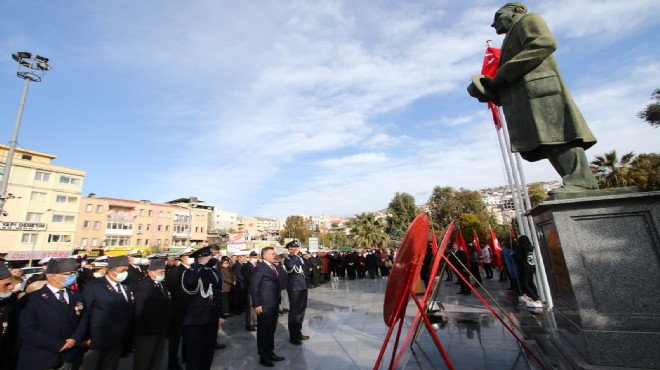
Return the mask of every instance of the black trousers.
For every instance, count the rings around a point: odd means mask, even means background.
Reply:
[[[195,370],[210,370],[212,365],[218,329],[218,322],[213,324],[209,324],[189,326],[184,326],[183,335],[183,339],[186,344],[185,348],[186,352],[186,369]]]
[[[183,327],[182,323],[184,314],[185,316],[185,312],[177,311],[173,313],[173,314],[168,333],[168,367],[176,367],[180,365],[179,360],[178,353],[183,333]],[[184,341],[182,351],[182,362],[185,362],[186,359],[185,354],[185,343]]]
[[[274,335],[276,330],[278,319],[278,307],[270,308],[262,308],[262,313],[257,316],[257,347],[259,356],[268,359],[270,359],[273,354],[274,346]]]
[[[305,312],[307,304],[308,290],[301,290],[299,291],[288,291],[288,293],[290,304],[288,316],[288,328],[291,340],[298,340],[302,335],[302,326],[304,319]]]
[[[116,370],[119,365],[120,356],[122,351],[122,346],[110,349],[91,349],[86,352],[83,357],[83,361],[80,367],[80,370]]]

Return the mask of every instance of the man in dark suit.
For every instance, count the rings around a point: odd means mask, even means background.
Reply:
[[[159,370],[165,347],[166,335],[168,331],[171,314],[171,295],[163,283],[165,276],[166,259],[151,259],[147,272],[149,278],[138,283],[135,288],[135,312],[134,345],[135,351],[134,356],[133,369]]]
[[[469,274],[467,266],[468,262],[467,254],[461,249],[459,249],[457,243],[453,242],[449,259],[451,263],[459,272],[465,279],[469,284]],[[472,293],[471,292],[468,285],[458,276],[458,281],[460,285],[461,289],[457,294],[464,294],[468,295]]]
[[[165,281],[172,298],[172,312],[169,326],[168,337],[168,370],[182,370],[179,360],[178,353],[181,342],[183,331],[183,322],[186,310],[188,297],[187,293],[182,289],[182,278],[183,272],[187,270],[190,265],[189,261],[190,255],[195,250],[192,248],[188,248],[175,254],[176,265],[166,275]],[[185,343],[183,343],[182,359],[185,363]]]
[[[19,318],[19,330],[22,342],[17,369],[71,369],[80,360],[81,354],[80,349],[76,345],[81,342],[85,333],[85,327],[80,323],[84,305],[82,295],[78,292],[72,291],[69,287],[76,281],[78,265],[74,259],[68,258],[56,258],[49,261],[46,269],[47,285],[40,289],[28,294],[24,299],[24,305]]]
[[[87,283],[83,295],[85,308],[82,317],[82,323],[87,329],[87,333],[89,349],[84,356],[80,370],[117,369],[123,343],[127,342],[129,330],[133,322],[133,312],[134,298],[133,293],[128,287],[121,284],[127,278],[129,262],[126,256],[108,258],[108,269],[105,276]]]
[[[255,269],[250,284],[250,295],[252,299],[252,305],[257,315],[257,347],[260,359],[260,364],[267,367],[274,367],[273,361],[284,361],[283,357],[278,356],[273,352],[274,348],[274,336],[277,324],[280,292],[280,286],[279,275],[274,264],[276,253],[272,247],[266,247],[261,250],[262,263],[258,264]]]
[[[251,251],[249,257],[248,262],[242,266],[242,273],[244,280],[245,286],[249,288],[251,284],[252,275],[255,268],[258,263],[258,255],[255,251]],[[256,314],[252,305],[252,300],[250,295],[248,293],[247,298],[245,313],[246,331],[255,331],[257,323],[257,318]]]
[[[221,278],[213,267],[219,262],[212,255],[211,247],[206,246],[192,253],[191,257],[195,259],[195,263],[183,273],[182,280],[183,289],[188,295],[187,307],[183,323],[184,328],[183,333],[186,355],[186,369],[209,370],[212,365],[218,330],[218,324],[222,311],[221,288]]]
[[[238,315],[244,312],[246,304],[246,294],[250,286],[246,286],[242,272],[242,267],[247,261],[247,256],[244,254],[239,254],[237,260],[231,267],[231,269],[234,274],[236,280],[236,284],[232,290],[231,309],[234,314]]]
[[[15,285],[12,275],[10,271],[3,260],[0,260],[0,369],[8,369],[12,368],[16,343],[17,342],[16,333],[17,319],[16,310],[17,299],[13,292]]]
[[[302,328],[307,302],[308,290],[304,271],[308,268],[303,260],[298,254],[300,250],[300,246],[299,241],[295,240],[288,243],[285,247],[289,250],[289,255],[284,261],[284,265],[288,274],[288,284],[287,289],[289,300],[288,328],[290,337],[290,343],[297,345],[301,345],[302,341],[310,338],[302,333]]]

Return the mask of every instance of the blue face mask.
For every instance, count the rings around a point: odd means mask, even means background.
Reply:
[[[77,274],[70,274],[72,275],[68,275],[65,280],[62,284],[63,286],[68,287],[75,283],[77,279]]]

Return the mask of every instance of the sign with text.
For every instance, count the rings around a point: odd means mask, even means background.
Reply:
[[[24,260],[38,260],[49,257],[54,258],[65,258],[70,256],[72,252],[69,250],[43,250],[41,251],[12,251],[8,252],[5,258],[7,261]]]
[[[0,222],[0,230],[28,231],[46,231],[47,227],[47,223],[42,223],[20,222]]]

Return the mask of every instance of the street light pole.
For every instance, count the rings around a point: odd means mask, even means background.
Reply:
[[[4,205],[7,198],[7,191],[11,168],[13,161],[13,157],[16,149],[19,130],[30,81],[40,82],[46,71],[50,69],[48,63],[49,59],[42,57],[38,55],[33,58],[31,53],[25,52],[19,52],[12,55],[13,59],[18,62],[18,67],[17,76],[25,80],[25,83],[22,94],[11,140],[2,180],[0,184],[0,215],[4,215]]]

